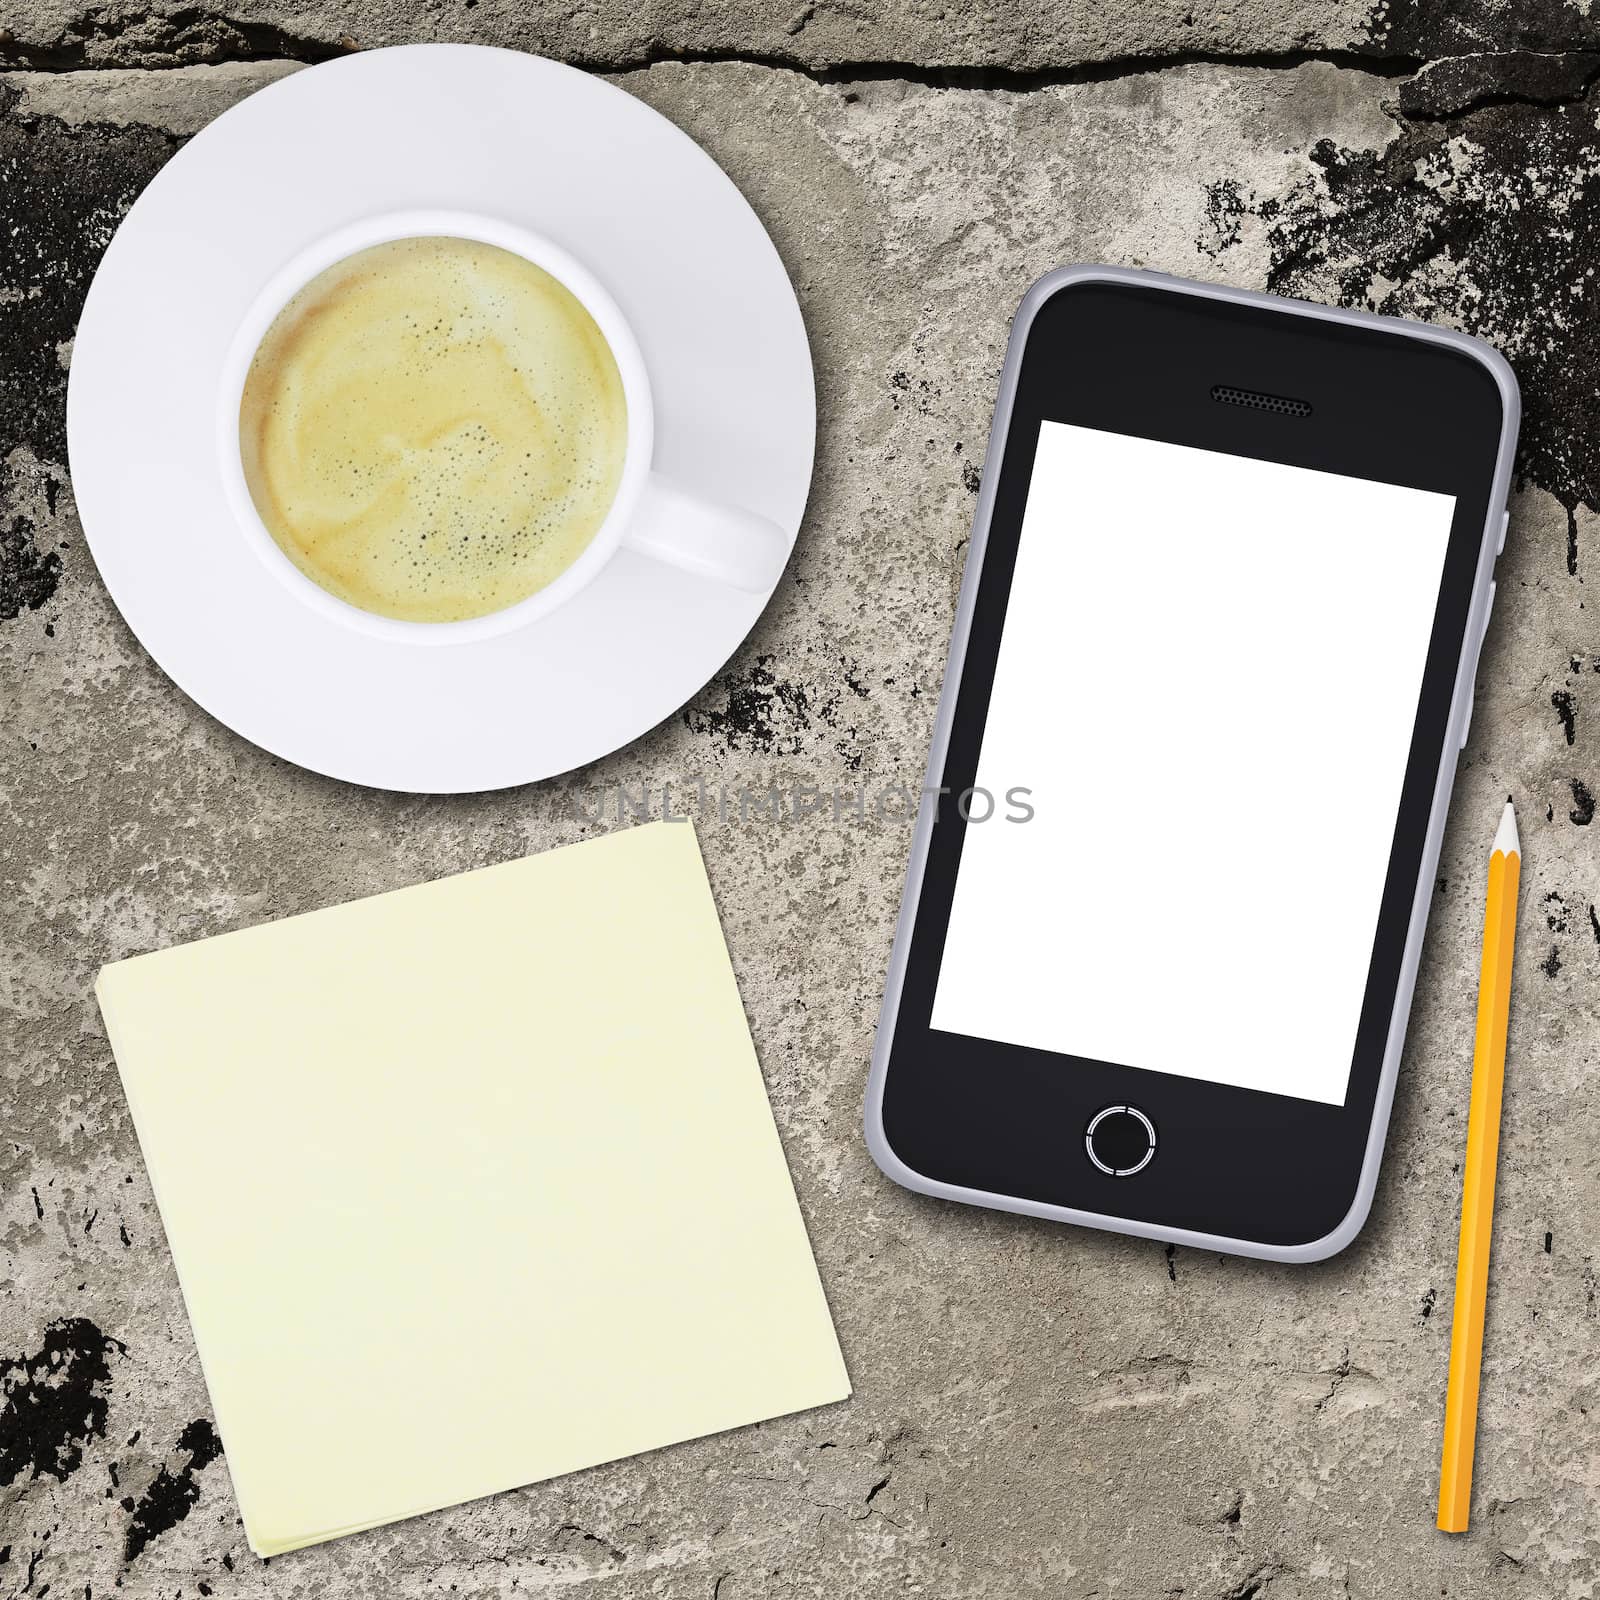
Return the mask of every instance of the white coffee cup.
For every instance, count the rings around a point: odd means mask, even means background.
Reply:
[[[770,590],[788,560],[789,542],[777,525],[752,512],[706,499],[653,469],[654,411],[648,375],[637,341],[618,306],[592,275],[567,253],[526,229],[476,214],[429,210],[382,214],[339,229],[298,254],[268,281],[240,325],[224,365],[217,409],[217,446],[224,489],[240,531],[263,564],[298,599],[331,620],[385,639],[422,644],[461,643],[507,633],[547,615],[590,583],[619,549],[627,548],[712,581],[757,594]],[[368,247],[412,237],[452,237],[488,243],[518,254],[554,276],[582,303],[604,336],[620,373],[627,409],[627,444],[617,492],[603,523],[577,559],[539,592],[498,611],[459,622],[413,622],[381,616],[342,601],[301,572],[279,547],[257,513],[246,481],[240,447],[240,405],[251,362],[272,321],[297,292],[326,268]]]

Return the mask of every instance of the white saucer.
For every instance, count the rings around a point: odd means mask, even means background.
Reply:
[[[537,231],[568,252],[603,282],[635,329],[656,395],[656,465],[691,489],[768,516],[793,540],[808,496],[815,437],[814,380],[801,315],[782,263],[757,217],[718,166],[668,120],[622,91],[568,67],[515,52],[461,45],[419,45],[352,55],[287,77],[230,110],[183,148],[140,196],[111,244],[89,293],[74,348],[68,400],[69,462],[86,536],[111,595],[144,647],[187,695],[236,732],[285,759],[327,775],[380,788],[437,793],[485,790],[538,780],[584,765],[633,740],[688,701],[738,647],[770,596],[744,594],[624,550],[575,598],[523,630],[478,642],[423,648],[373,638],[317,614],[276,583],[238,532],[224,495],[215,447],[218,376],[240,321],[265,282],[311,242],[363,216],[424,206],[476,212]]]

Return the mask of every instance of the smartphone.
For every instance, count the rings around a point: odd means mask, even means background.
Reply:
[[[894,1180],[929,1195],[1222,1251],[1301,1263],[1333,1255],[1362,1228],[1375,1188],[1457,758],[1471,723],[1474,671],[1492,605],[1520,414],[1515,376],[1493,348],[1454,331],[1130,270],[1078,265],[1048,274],[1022,300],[1006,357],[872,1062],[865,1121],[872,1156]]]

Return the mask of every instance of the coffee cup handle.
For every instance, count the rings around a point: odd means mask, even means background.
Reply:
[[[651,472],[622,540],[623,545],[662,562],[747,592],[764,593],[773,586],[788,560],[791,545],[781,530],[767,518],[734,506],[705,499],[658,473]]]

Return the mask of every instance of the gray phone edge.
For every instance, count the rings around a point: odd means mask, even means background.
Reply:
[[[1055,268],[1027,290],[1013,322],[1001,378],[916,824],[866,1089],[864,1125],[867,1148],[882,1172],[907,1189],[944,1199],[1170,1243],[1288,1263],[1309,1263],[1329,1258],[1352,1242],[1367,1220],[1374,1199],[1457,764],[1470,718],[1475,672],[1488,619],[1491,585],[1510,490],[1521,409],[1518,383],[1506,359],[1487,343],[1452,329],[1194,281],[1152,271],[1092,265]],[[1068,284],[1091,281],[1155,287],[1225,303],[1258,306],[1280,313],[1369,327],[1455,348],[1484,366],[1496,383],[1502,401],[1502,430],[1441,764],[1436,779],[1379,1083],[1356,1195],[1344,1219],[1324,1237],[1301,1245],[1285,1246],[1158,1225],[944,1183],[911,1170],[891,1149],[883,1124],[883,1092],[911,937],[935,816],[936,786],[944,765],[982,569],[1003,445],[1008,434],[1023,352],[1034,317],[1048,299]]]

